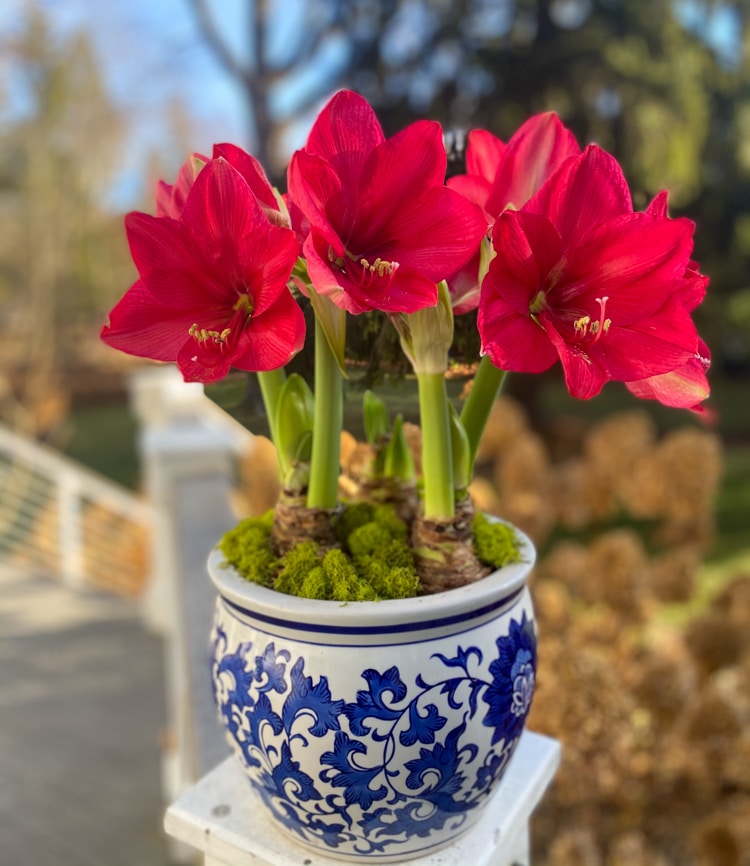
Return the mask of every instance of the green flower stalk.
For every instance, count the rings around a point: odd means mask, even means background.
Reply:
[[[506,372],[499,369],[491,362],[488,356],[484,356],[481,360],[469,394],[464,404],[460,417],[461,422],[466,432],[470,449],[470,465],[473,470],[478,447],[494,403],[505,381]]]
[[[440,373],[417,373],[420,413],[423,432],[422,463],[424,490],[423,494],[424,516],[431,519],[449,519],[453,516],[455,508],[455,494],[452,449],[452,441],[446,384],[444,374]],[[429,431],[427,436],[423,431]]]
[[[451,426],[445,376],[448,363],[448,354],[453,338],[453,316],[449,290],[446,281],[438,283],[438,300],[436,305],[413,313],[392,315],[391,319],[399,335],[402,349],[410,361],[418,380],[420,416],[423,431],[429,431],[428,435],[423,435],[422,465],[424,482],[424,517],[431,519],[450,519],[455,513],[455,493],[453,467]]]
[[[316,314],[315,323],[315,402],[313,422],[312,454],[310,464],[310,477],[306,504],[309,509],[335,510],[338,503],[338,478],[340,470],[340,441],[343,424],[343,378],[340,366],[330,344],[320,319]],[[339,311],[342,316],[346,315],[344,311]]]

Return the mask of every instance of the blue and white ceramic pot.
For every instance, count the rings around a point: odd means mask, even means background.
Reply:
[[[353,863],[398,861],[424,855],[447,844],[474,824],[505,770],[518,743],[530,706],[535,683],[536,643],[533,611],[526,583],[536,554],[530,541],[521,534],[523,563],[506,567],[472,585],[429,596],[403,600],[343,604],[289,597],[245,581],[214,550],[208,569],[219,593],[212,643],[215,698],[228,737],[254,787],[282,829],[318,852]]]

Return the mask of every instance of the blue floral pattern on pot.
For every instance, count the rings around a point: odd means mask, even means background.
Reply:
[[[410,640],[400,651],[404,663],[376,664],[388,652],[382,647],[342,648],[339,665],[358,670],[358,688],[348,695],[337,691],[334,674],[316,674],[319,643],[295,641],[257,630],[250,639],[238,643],[229,636],[236,618],[231,608],[220,600],[213,637],[215,698],[222,722],[257,791],[282,827],[304,843],[334,856],[377,860],[397,856],[418,856],[440,846],[472,824],[506,767],[521,735],[533,696],[536,665],[536,638],[529,604],[514,603],[503,615],[504,628],[491,621],[491,639],[477,637],[489,627],[464,629],[449,639]],[[416,667],[407,659],[418,651],[430,662]],[[373,664],[357,668],[359,652]]]

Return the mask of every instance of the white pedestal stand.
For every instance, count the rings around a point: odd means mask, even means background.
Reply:
[[[263,805],[244,776],[237,760],[233,757],[224,761],[176,800],[166,813],[165,828],[170,835],[203,853],[205,866],[341,866],[341,861],[311,851],[297,844],[274,828]],[[487,805],[478,823],[451,845],[430,855],[406,861],[410,866],[521,866],[530,866],[529,833],[529,818],[555,774],[560,758],[560,747],[558,741],[527,731],[523,735],[517,750],[498,788]]]

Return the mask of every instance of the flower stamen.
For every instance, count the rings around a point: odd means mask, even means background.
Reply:
[[[375,279],[386,280],[386,285],[388,285],[399,266],[398,262],[392,261],[385,261],[378,257],[371,263],[364,256],[358,260],[362,270],[359,275],[359,286],[366,287],[371,285]]]
[[[609,299],[607,295],[602,297],[595,299],[600,308],[598,319],[593,321],[590,316],[585,315],[574,321],[573,325],[576,336],[580,338],[584,338],[590,335],[593,339],[591,343],[595,343],[600,339],[603,334],[606,334],[611,326],[611,318],[605,318],[606,305]]]
[[[199,328],[196,322],[188,330],[189,335],[196,339],[197,343],[204,343],[210,340],[219,345],[225,343],[231,332],[231,328],[227,327],[220,332],[216,330],[204,329]]]

